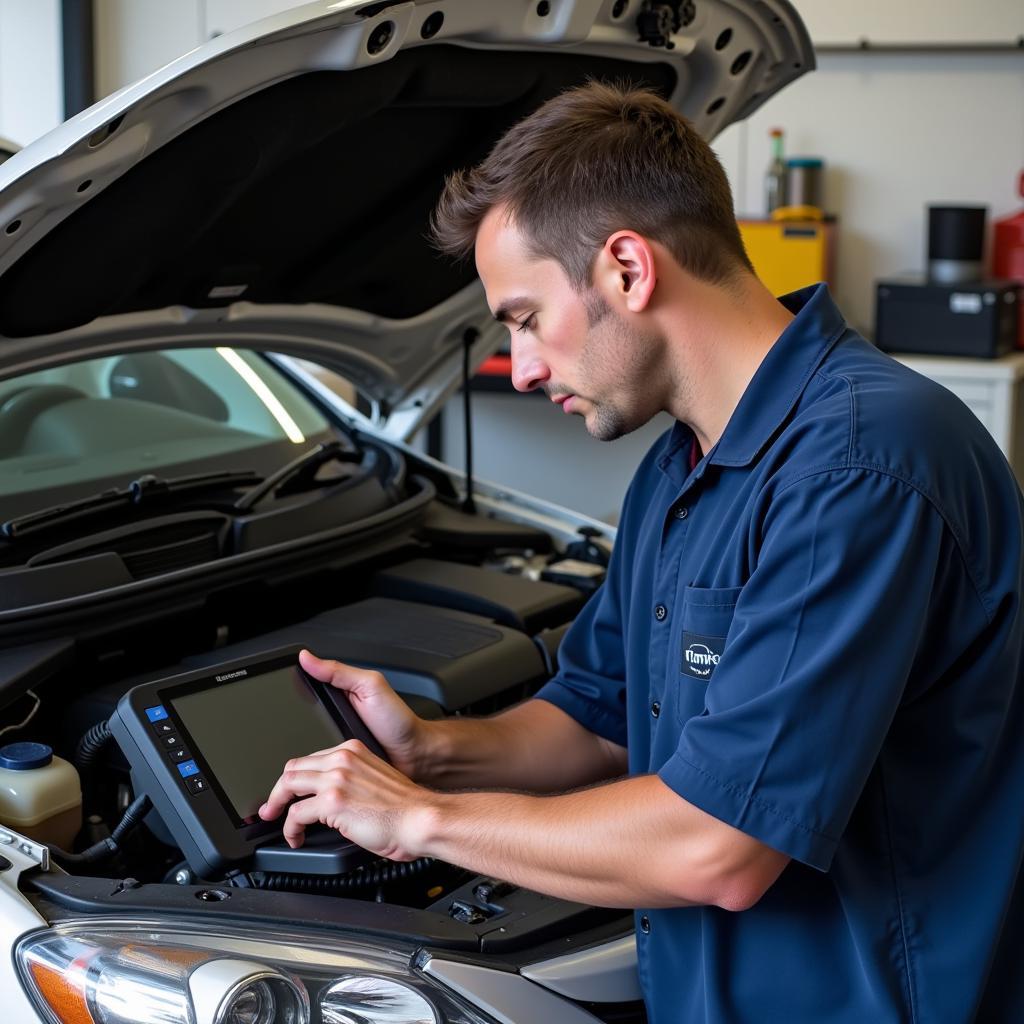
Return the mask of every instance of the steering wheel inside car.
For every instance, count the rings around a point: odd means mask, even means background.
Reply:
[[[67,401],[89,397],[84,391],[67,385],[51,384],[25,387],[9,394],[0,403],[0,457],[9,457],[19,453],[32,424],[43,412]]]

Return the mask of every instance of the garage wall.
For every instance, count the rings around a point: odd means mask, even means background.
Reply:
[[[911,0],[894,3],[890,0],[860,0],[856,3],[838,3],[834,0],[794,0],[816,44],[825,46],[859,44],[866,40],[871,44],[898,45],[921,43],[945,45],[952,44],[1012,44],[1024,33],[1024,10],[1018,0],[983,0],[973,3],[951,3],[946,0],[929,1]]]
[[[1024,51],[1018,54],[911,53],[819,54],[819,68],[787,88],[744,122],[729,127],[714,143],[732,180],[739,213],[763,215],[763,173],[769,162],[769,130],[777,125],[786,131],[788,155],[816,155],[826,160],[825,208],[839,217],[836,278],[839,303],[853,323],[870,334],[873,326],[873,282],[878,278],[924,266],[927,203],[987,204],[991,218],[1009,214],[1024,205],[1015,192],[1018,173],[1024,168]]]
[[[60,124],[63,119],[63,95],[60,8],[59,0],[0,0],[0,136],[23,146]]]
[[[483,393],[473,395],[473,446],[475,475],[540,497],[612,524],[618,521],[621,503],[633,474],[648,449],[674,421],[662,413],[644,427],[611,443],[598,442],[588,435],[581,418],[567,415],[542,395],[510,393],[506,394]],[[444,459],[456,468],[464,469],[464,420],[461,396],[447,405],[442,422]]]
[[[284,0],[94,0],[96,20],[97,96],[103,96],[151,72],[213,37],[300,4]]]
[[[196,47],[207,38],[201,4],[193,0],[94,0],[94,40],[96,56],[96,96],[101,98],[143,77]]]

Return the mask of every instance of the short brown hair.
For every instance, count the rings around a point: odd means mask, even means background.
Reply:
[[[538,257],[557,260],[578,291],[590,288],[594,259],[608,237],[617,230],[630,228],[665,245],[684,269],[702,279],[718,283],[730,280],[743,268],[752,270],[736,223],[729,182],[714,153],[686,119],[652,91],[592,82],[555,96],[508,131],[479,166],[449,176],[431,222],[434,245],[448,255],[463,258],[471,255],[480,223],[491,208],[504,204]]]

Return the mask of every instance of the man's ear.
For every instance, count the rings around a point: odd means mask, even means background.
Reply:
[[[648,239],[633,231],[623,230],[610,235],[598,256],[595,266],[595,282],[609,299],[613,298],[632,313],[642,312],[649,304],[657,279],[655,256]]]

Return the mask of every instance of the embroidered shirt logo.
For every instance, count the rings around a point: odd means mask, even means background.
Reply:
[[[685,650],[685,659],[692,672],[704,676],[709,676],[721,657],[702,644],[692,644]]]
[[[684,632],[682,640],[682,655],[681,672],[696,679],[705,680],[710,678],[719,662],[724,648],[725,638],[705,636]]]

